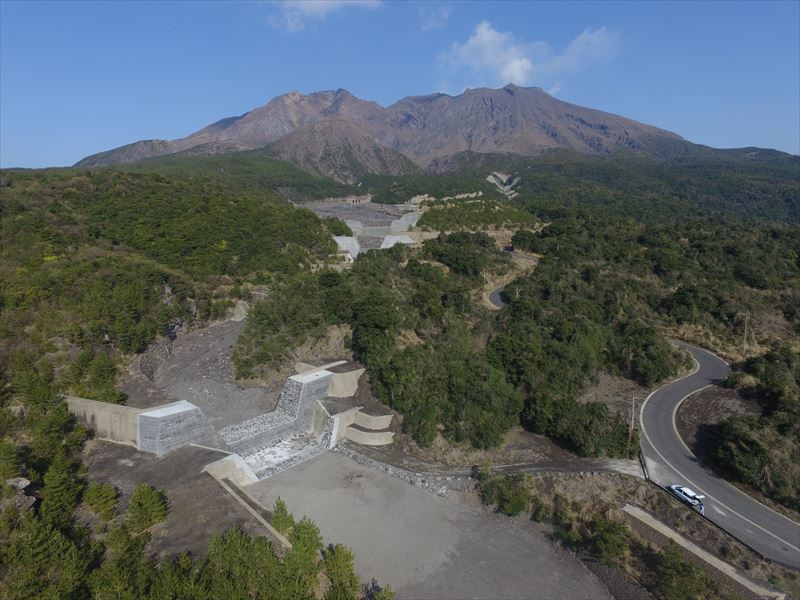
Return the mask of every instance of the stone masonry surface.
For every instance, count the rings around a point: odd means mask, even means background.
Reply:
[[[179,401],[153,410],[140,413],[138,417],[139,421],[139,431],[138,448],[143,451],[150,452],[160,456],[180,447],[214,437],[214,433],[203,413],[198,407],[186,401]]]
[[[259,479],[264,478],[327,450],[332,436],[331,422],[326,423],[322,436],[330,429],[324,444],[319,443],[312,431],[314,412],[318,401],[326,398],[332,374],[324,370],[290,376],[286,381],[277,406],[273,411],[222,429],[220,433],[232,450],[240,454]]]

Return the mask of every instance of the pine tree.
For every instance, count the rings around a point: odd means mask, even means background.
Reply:
[[[91,482],[88,487],[84,496],[84,500],[88,507],[105,521],[109,521],[115,517],[117,513],[117,499],[118,493],[116,488],[113,484],[105,483]]]
[[[85,549],[81,549],[61,532],[45,521],[32,515],[27,515],[22,518],[19,528],[13,533],[9,542],[0,546],[0,574],[0,598],[16,599],[47,598],[81,599],[86,597],[85,579],[91,554]]]
[[[313,596],[321,566],[319,559],[322,546],[322,539],[318,528],[312,521],[305,517],[295,525],[289,537],[292,547],[286,554],[285,563],[287,570],[287,576],[291,585],[290,592],[291,597],[297,598]]]
[[[295,524],[293,515],[288,510],[286,503],[279,497],[275,500],[271,523],[276,530],[285,536]]]
[[[351,550],[343,545],[337,544],[330,547],[325,553],[324,569],[330,585],[325,597],[328,600],[357,600],[359,596],[360,582],[354,571],[354,556]]]
[[[60,451],[56,456],[44,476],[44,487],[42,492],[43,500],[40,511],[41,516],[46,522],[59,529],[65,529],[70,525],[73,513],[77,506],[83,485],[74,472],[73,466],[64,453]]]
[[[165,494],[148,484],[138,484],[131,497],[131,502],[126,516],[126,520],[134,532],[142,531],[151,527],[156,524],[165,520],[168,512],[168,501]]]
[[[106,550],[105,559],[100,568],[91,574],[89,582],[94,600],[137,600],[150,597],[148,592],[156,573],[153,563],[144,551],[150,539],[149,534],[133,535],[126,524],[112,526],[106,538]]]

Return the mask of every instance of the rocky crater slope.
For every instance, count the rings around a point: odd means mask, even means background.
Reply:
[[[369,165],[392,157],[393,170],[400,169],[401,160],[388,154],[388,149],[401,153],[421,167],[427,167],[431,162],[460,152],[505,153],[532,156],[552,148],[565,148],[584,153],[604,155],[623,149],[656,154],[666,146],[684,143],[676,134],[622,117],[560,101],[540,89],[508,85],[499,89],[470,89],[457,96],[438,94],[403,98],[387,108],[358,98],[342,89],[304,95],[294,92],[276,97],[267,104],[240,116],[222,119],[184,138],[173,140],[144,140],[84,158],[76,166],[90,167],[129,162],[176,153],[216,153],[260,148],[279,140],[288,134],[332,119],[348,121],[358,126],[345,130],[341,124],[323,126],[336,129],[336,138],[346,147],[358,138],[357,147],[372,146]],[[310,144],[310,156],[302,159],[321,171],[323,165],[315,164],[314,157],[321,153],[320,144]],[[298,135],[305,143],[313,134],[313,129]],[[298,152],[279,146],[279,150],[294,158]],[[340,148],[334,163],[341,161],[347,150]],[[290,140],[286,146],[297,145]]]

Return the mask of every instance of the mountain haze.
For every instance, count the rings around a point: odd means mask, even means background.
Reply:
[[[683,144],[683,140],[676,134],[615,115],[563,102],[539,89],[508,85],[499,89],[480,88],[468,90],[457,96],[437,94],[404,98],[385,109],[374,102],[361,100],[345,90],[319,92],[306,95],[293,92],[275,98],[265,105],[241,116],[222,119],[186,137],[175,140],[144,140],[84,158],[75,166],[99,166],[182,152],[210,154],[260,148],[273,143],[291,133],[332,119],[347,121],[357,126],[362,142],[365,134],[381,145],[404,155],[424,169],[433,162],[466,151],[485,153],[511,153],[524,156],[535,156],[548,149],[563,148],[587,154],[607,155],[625,149],[647,153],[665,144]],[[339,124],[336,135],[343,139],[346,128]]]

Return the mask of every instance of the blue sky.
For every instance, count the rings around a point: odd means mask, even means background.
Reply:
[[[32,167],[68,165],[89,154],[141,139],[182,137],[222,117],[241,114],[284,92],[345,88],[360,97],[388,105],[404,96],[443,92],[457,94],[467,87],[499,87],[509,82],[543,87],[565,101],[609,111],[674,131],[691,141],[719,147],[763,146],[800,154],[800,2],[725,3],[589,2],[321,2],[137,2],[18,2],[2,0],[0,4],[0,165]]]

